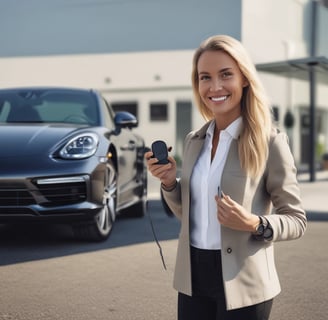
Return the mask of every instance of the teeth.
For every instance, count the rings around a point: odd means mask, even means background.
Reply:
[[[223,101],[227,99],[227,96],[223,96],[221,97],[211,97],[211,100],[215,102]]]

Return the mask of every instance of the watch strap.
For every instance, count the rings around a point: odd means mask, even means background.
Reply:
[[[253,235],[257,240],[271,240],[273,235],[273,230],[270,224],[266,218],[262,216],[259,216],[260,223],[259,224],[256,231]]]

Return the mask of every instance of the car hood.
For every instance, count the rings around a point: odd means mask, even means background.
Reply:
[[[27,152],[29,155],[36,154],[48,153],[53,150],[54,146],[55,146],[68,135],[79,129],[75,126],[48,124],[50,125],[6,125],[0,126],[0,157],[24,156]]]

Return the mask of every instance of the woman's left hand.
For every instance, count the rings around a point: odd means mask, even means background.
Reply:
[[[243,207],[233,200],[227,195],[223,194],[221,199],[219,196],[214,196],[217,203],[217,216],[220,224],[224,226],[235,230],[244,231],[255,232],[257,227],[259,223],[259,217],[256,215],[249,212]]]

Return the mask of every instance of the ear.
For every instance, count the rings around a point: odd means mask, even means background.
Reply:
[[[245,77],[242,85],[243,87],[244,88],[249,86],[249,83],[247,79]]]

